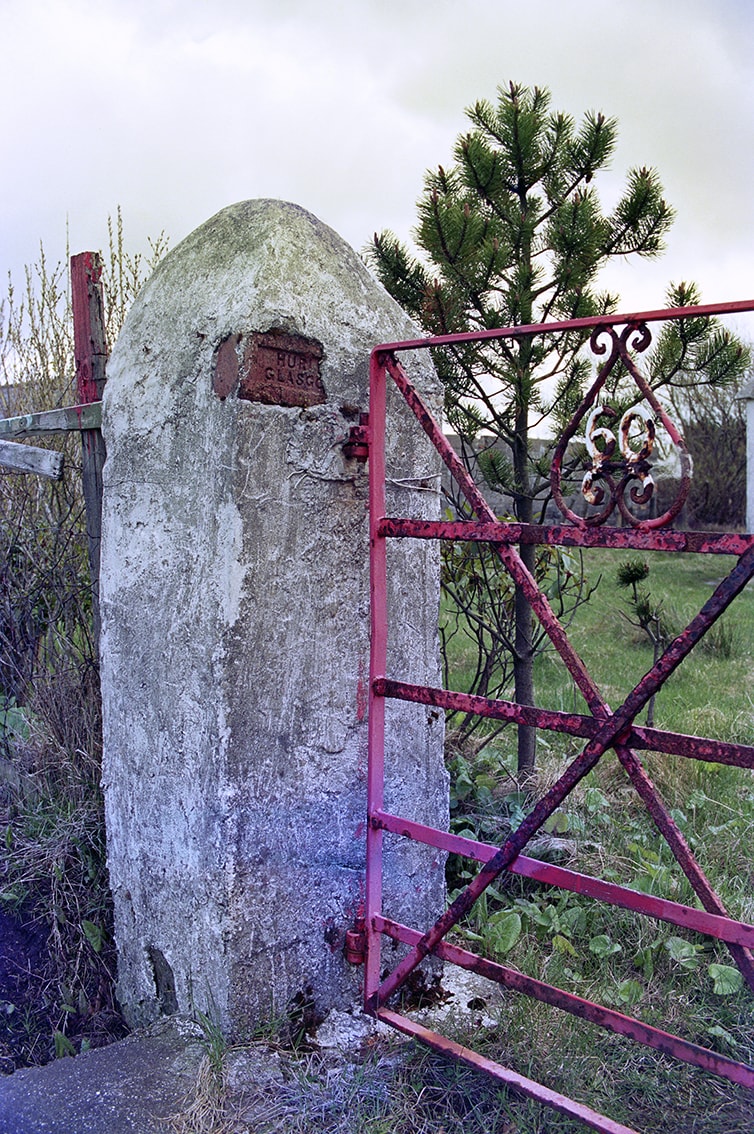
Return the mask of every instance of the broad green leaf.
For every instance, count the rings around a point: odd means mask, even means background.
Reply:
[[[713,993],[722,996],[732,995],[740,991],[743,986],[743,977],[739,970],[731,966],[712,963],[709,967],[709,974],[713,981]]]
[[[699,967],[699,952],[702,947],[694,945],[686,940],[676,937],[670,937],[663,945],[673,960],[686,970],[692,971]]]
[[[568,815],[563,812],[557,811],[550,816],[543,825],[543,830],[548,833],[556,835],[566,833],[570,827],[570,821]]]
[[[556,951],[574,957],[578,955],[577,951],[569,940],[560,934],[557,934],[553,937],[552,944]]]
[[[619,1002],[627,1006],[631,1006],[639,1002],[643,993],[642,985],[637,981],[633,979],[629,979],[620,983],[617,990]]]
[[[586,932],[588,919],[586,910],[582,907],[578,906],[573,906],[563,911],[560,915],[561,924],[564,932],[578,936]]]
[[[620,944],[612,942],[608,935],[601,934],[590,939],[589,946],[590,951],[597,957],[602,958],[621,952],[622,948]]]
[[[521,932],[521,918],[515,910],[504,910],[493,914],[489,919],[485,932],[486,939],[488,947],[496,954],[504,954],[511,950],[519,939]]]

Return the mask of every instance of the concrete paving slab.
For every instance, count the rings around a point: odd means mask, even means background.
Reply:
[[[163,1119],[177,1112],[195,1084],[200,1063],[204,1053],[202,1046],[191,1033],[173,1025],[160,1027],[148,1034],[129,1037],[105,1048],[58,1060],[44,1067],[21,1070],[0,1078],[0,1134],[166,1134],[168,1127]]]

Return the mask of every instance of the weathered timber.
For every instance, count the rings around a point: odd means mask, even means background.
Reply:
[[[71,257],[71,279],[77,390],[81,404],[101,403],[106,377],[107,347],[105,334],[103,294],[101,281],[102,263],[100,253],[85,252]],[[102,513],[102,472],[106,455],[102,432],[97,428],[89,428],[82,432],[82,484],[86,510],[88,547],[92,593],[92,619],[95,650],[99,653],[100,619],[99,586]]]
[[[10,438],[19,439],[33,436],[61,434],[74,431],[97,430],[101,429],[101,401],[92,403],[27,414],[4,419],[0,419],[0,438]]]
[[[63,455],[56,452],[26,445],[16,442],[0,441],[0,466],[12,469],[19,472],[34,473],[55,480],[61,479],[63,466]]]

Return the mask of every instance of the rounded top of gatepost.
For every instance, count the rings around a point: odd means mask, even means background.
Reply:
[[[166,318],[181,333],[190,327],[203,334],[212,330],[223,335],[242,329],[239,324],[251,322],[260,330],[263,323],[296,333],[315,334],[336,325],[347,339],[348,328],[376,328],[375,344],[381,340],[380,328],[403,337],[416,337],[416,327],[372,275],[350,245],[326,224],[297,204],[276,199],[252,199],[228,206],[203,223],[166,255],[140,293],[127,320],[141,324],[157,318],[167,332]]]
[[[322,344],[322,376],[330,398],[364,400],[365,368],[373,345],[419,337],[418,329],[366,267],[354,250],[331,228],[296,203],[271,199],[239,201],[215,214],[166,255],[142,289],[127,316],[110,358],[105,401],[113,403],[124,380],[132,387],[135,372],[148,358],[150,371],[161,370],[161,383],[181,382],[212,367],[221,345],[231,337],[248,342],[251,336],[271,332],[300,337]],[[424,390],[437,385],[428,356],[419,360],[417,377]],[[360,370],[359,391],[347,377]]]

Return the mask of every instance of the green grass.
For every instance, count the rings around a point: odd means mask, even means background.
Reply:
[[[532,975],[744,1062],[754,1062],[754,997],[744,986],[725,947],[698,934],[508,875],[487,893],[458,933],[468,946]],[[501,1061],[648,1134],[673,1134],[681,1130],[709,1134],[731,1134],[754,1127],[754,1096],[749,1092],[515,994],[503,995],[499,1028],[484,1040]],[[572,868],[691,905],[697,904],[690,886],[611,750],[565,801],[526,853],[556,858]],[[751,771],[643,752],[640,757],[708,877],[733,916],[754,922],[751,849],[754,829],[754,778]],[[659,692],[656,701],[654,727],[754,745],[754,586],[750,585]],[[617,566],[629,557],[624,553],[592,550],[584,555],[590,583],[601,580],[590,601],[578,610],[568,634],[606,701],[616,710],[653,662],[653,646],[640,627],[631,624],[631,592],[617,586]],[[451,751],[453,829],[498,843],[517,826],[531,801],[515,787],[515,729],[509,727],[486,747]],[[677,634],[699,610],[735,561],[723,557],[646,553],[649,575],[641,586]],[[588,712],[561,659],[551,649],[536,661],[536,702],[547,709]],[[555,781],[585,742],[553,733],[539,733],[539,791]],[[556,1115],[533,1117],[531,1107],[524,1105],[514,1130],[567,1131],[573,1126]],[[451,891],[464,885],[477,869],[472,863],[454,857],[448,865]],[[471,662],[461,649],[452,660],[450,685],[461,690]]]
[[[723,630],[716,626],[678,669],[658,695],[656,709],[656,726],[697,734],[713,725],[717,738],[747,743],[754,743],[754,705],[751,679],[754,674],[754,589],[750,585],[721,619]],[[601,579],[591,600],[578,610],[570,637],[607,701],[616,708],[652,664],[652,646],[641,631],[629,624],[625,616],[629,611],[628,594],[615,583],[618,565],[628,557],[623,553],[590,549],[584,556],[589,579]],[[656,553],[645,554],[651,570],[643,588],[650,591],[653,602],[660,603],[672,625],[679,631],[695,615],[734,562],[727,557]],[[540,705],[555,708],[584,706],[579,695],[574,699],[571,681],[557,656],[550,650],[538,663],[537,686]]]

